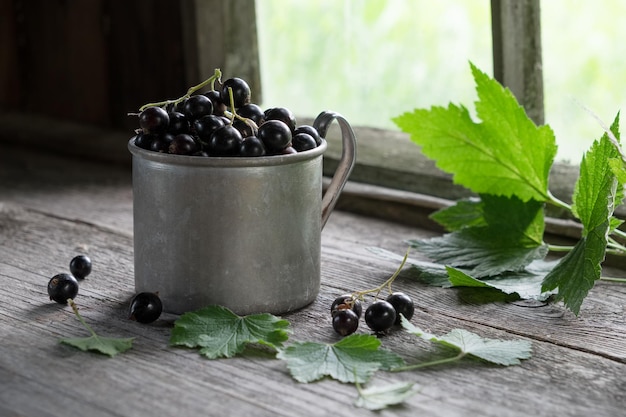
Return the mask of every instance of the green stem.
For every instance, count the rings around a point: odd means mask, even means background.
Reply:
[[[145,104],[139,108],[140,112],[144,110],[149,107],[160,107],[165,106],[169,104],[176,104],[186,99],[190,98],[193,93],[205,87],[210,84],[212,89],[214,89],[214,85],[216,80],[220,80],[222,75],[220,69],[215,69],[214,73],[211,77],[196,85],[189,88],[186,94],[174,100],[167,100],[159,102],[149,103]]]
[[[568,252],[572,250],[573,248],[573,246],[569,246],[553,245],[548,245],[549,251],[556,252]]]
[[[572,206],[564,202],[556,197],[549,191],[548,190],[547,195],[548,199],[547,202],[550,203],[555,206],[566,210],[570,212],[572,211]]]
[[[626,255],[626,247],[614,239],[610,237],[609,236],[607,243],[607,252],[613,254],[622,256]]]
[[[616,229],[612,231],[612,235],[613,234],[619,237],[626,239],[626,232],[623,231],[618,229]]]
[[[361,299],[364,295],[372,293],[376,293],[376,297],[386,286],[390,294],[392,291],[391,286],[394,281],[400,273],[406,262],[409,254],[410,248],[408,248],[403,259],[401,263],[397,269],[392,276],[380,285],[374,288],[366,290],[356,292],[352,294],[352,299]]]
[[[94,330],[87,324],[79,313],[78,308],[73,299],[69,298],[67,302],[71,307],[75,314],[79,320],[83,325],[94,337],[98,337]]]
[[[465,356],[465,352],[461,351],[459,354],[453,357],[446,358],[425,362],[394,368],[390,371],[395,372],[399,372],[418,369],[433,366],[444,364],[451,363],[461,360]]]
[[[610,255],[621,256],[625,256],[626,254],[624,250],[623,249],[619,249],[607,248],[606,250],[606,254]]]

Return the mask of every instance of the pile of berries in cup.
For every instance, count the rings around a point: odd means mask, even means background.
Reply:
[[[215,75],[197,86],[191,87],[186,94],[178,99],[147,104],[141,107],[138,114],[139,128],[135,131],[134,142],[137,147],[156,152],[181,155],[212,157],[254,157],[291,154],[313,149],[322,144],[322,138],[314,127],[307,125],[297,126],[295,117],[289,109],[282,107],[275,107],[264,110],[258,105],[251,101],[251,90],[247,82],[240,78],[230,78],[220,83],[221,73],[217,69]],[[200,91],[205,87],[210,89],[205,92]]]

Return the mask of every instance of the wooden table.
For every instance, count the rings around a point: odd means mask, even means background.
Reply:
[[[421,390],[404,404],[376,413],[353,407],[357,392],[353,385],[327,380],[302,385],[291,378],[284,362],[253,350],[233,359],[207,360],[194,351],[167,345],[175,316],[165,314],[154,324],[141,325],[126,318],[129,299],[133,294],[132,191],[129,168],[71,159],[5,146],[0,154],[0,399],[0,416],[229,416],[338,416],[363,415],[450,416],[622,416],[626,405],[626,285],[600,281],[584,303],[578,318],[559,305],[530,306],[520,302],[481,302],[471,292],[424,286],[410,279],[408,267],[394,286],[412,296],[417,304],[413,324],[439,335],[458,327],[491,338],[532,341],[532,358],[517,366],[501,367],[466,359],[457,364],[401,373],[378,372],[371,383],[375,385],[396,381],[414,381]],[[378,285],[393,273],[398,263],[372,255],[368,247],[378,247],[403,254],[406,239],[435,234],[430,231],[338,211],[334,212],[322,235],[322,287],[318,299],[309,307],[283,316],[291,322],[290,340],[328,342],[340,340],[331,328],[329,306],[336,295]],[[50,302],[45,288],[51,275],[67,271],[70,258],[79,253],[87,253],[94,261],[93,272],[81,285],[77,302],[84,319],[101,335],[136,338],[132,349],[113,358],[86,352],[58,343],[61,337],[88,335],[69,307]],[[381,339],[383,346],[409,359],[435,351],[433,344],[417,339],[399,330]]]

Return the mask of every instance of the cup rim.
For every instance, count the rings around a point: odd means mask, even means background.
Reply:
[[[243,157],[239,156],[225,157],[212,157],[168,154],[144,149],[137,146],[134,142],[134,137],[128,141],[128,149],[133,156],[143,159],[166,164],[193,166],[223,167],[249,167],[268,166],[285,165],[312,159],[323,154],[326,150],[328,145],[325,139],[322,139],[322,143],[313,149],[292,154],[280,155],[272,155],[256,157]]]

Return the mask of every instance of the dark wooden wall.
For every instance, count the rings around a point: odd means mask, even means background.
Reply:
[[[224,68],[233,50],[252,56],[244,49],[250,47],[254,54],[248,68],[239,69],[236,75],[256,81],[259,77],[256,34],[245,41],[246,47],[234,47],[228,36],[211,31],[211,42],[195,42],[197,31],[208,27],[211,20],[228,29],[224,23],[234,11],[233,3],[218,0],[0,0],[0,112],[35,113],[71,121],[132,130],[137,122],[125,116],[147,102],[179,97],[184,94],[189,86],[199,83],[206,74],[212,74],[214,68]],[[239,0],[234,3],[245,3],[245,7],[239,7],[238,16],[247,15],[254,19],[254,1]]]

